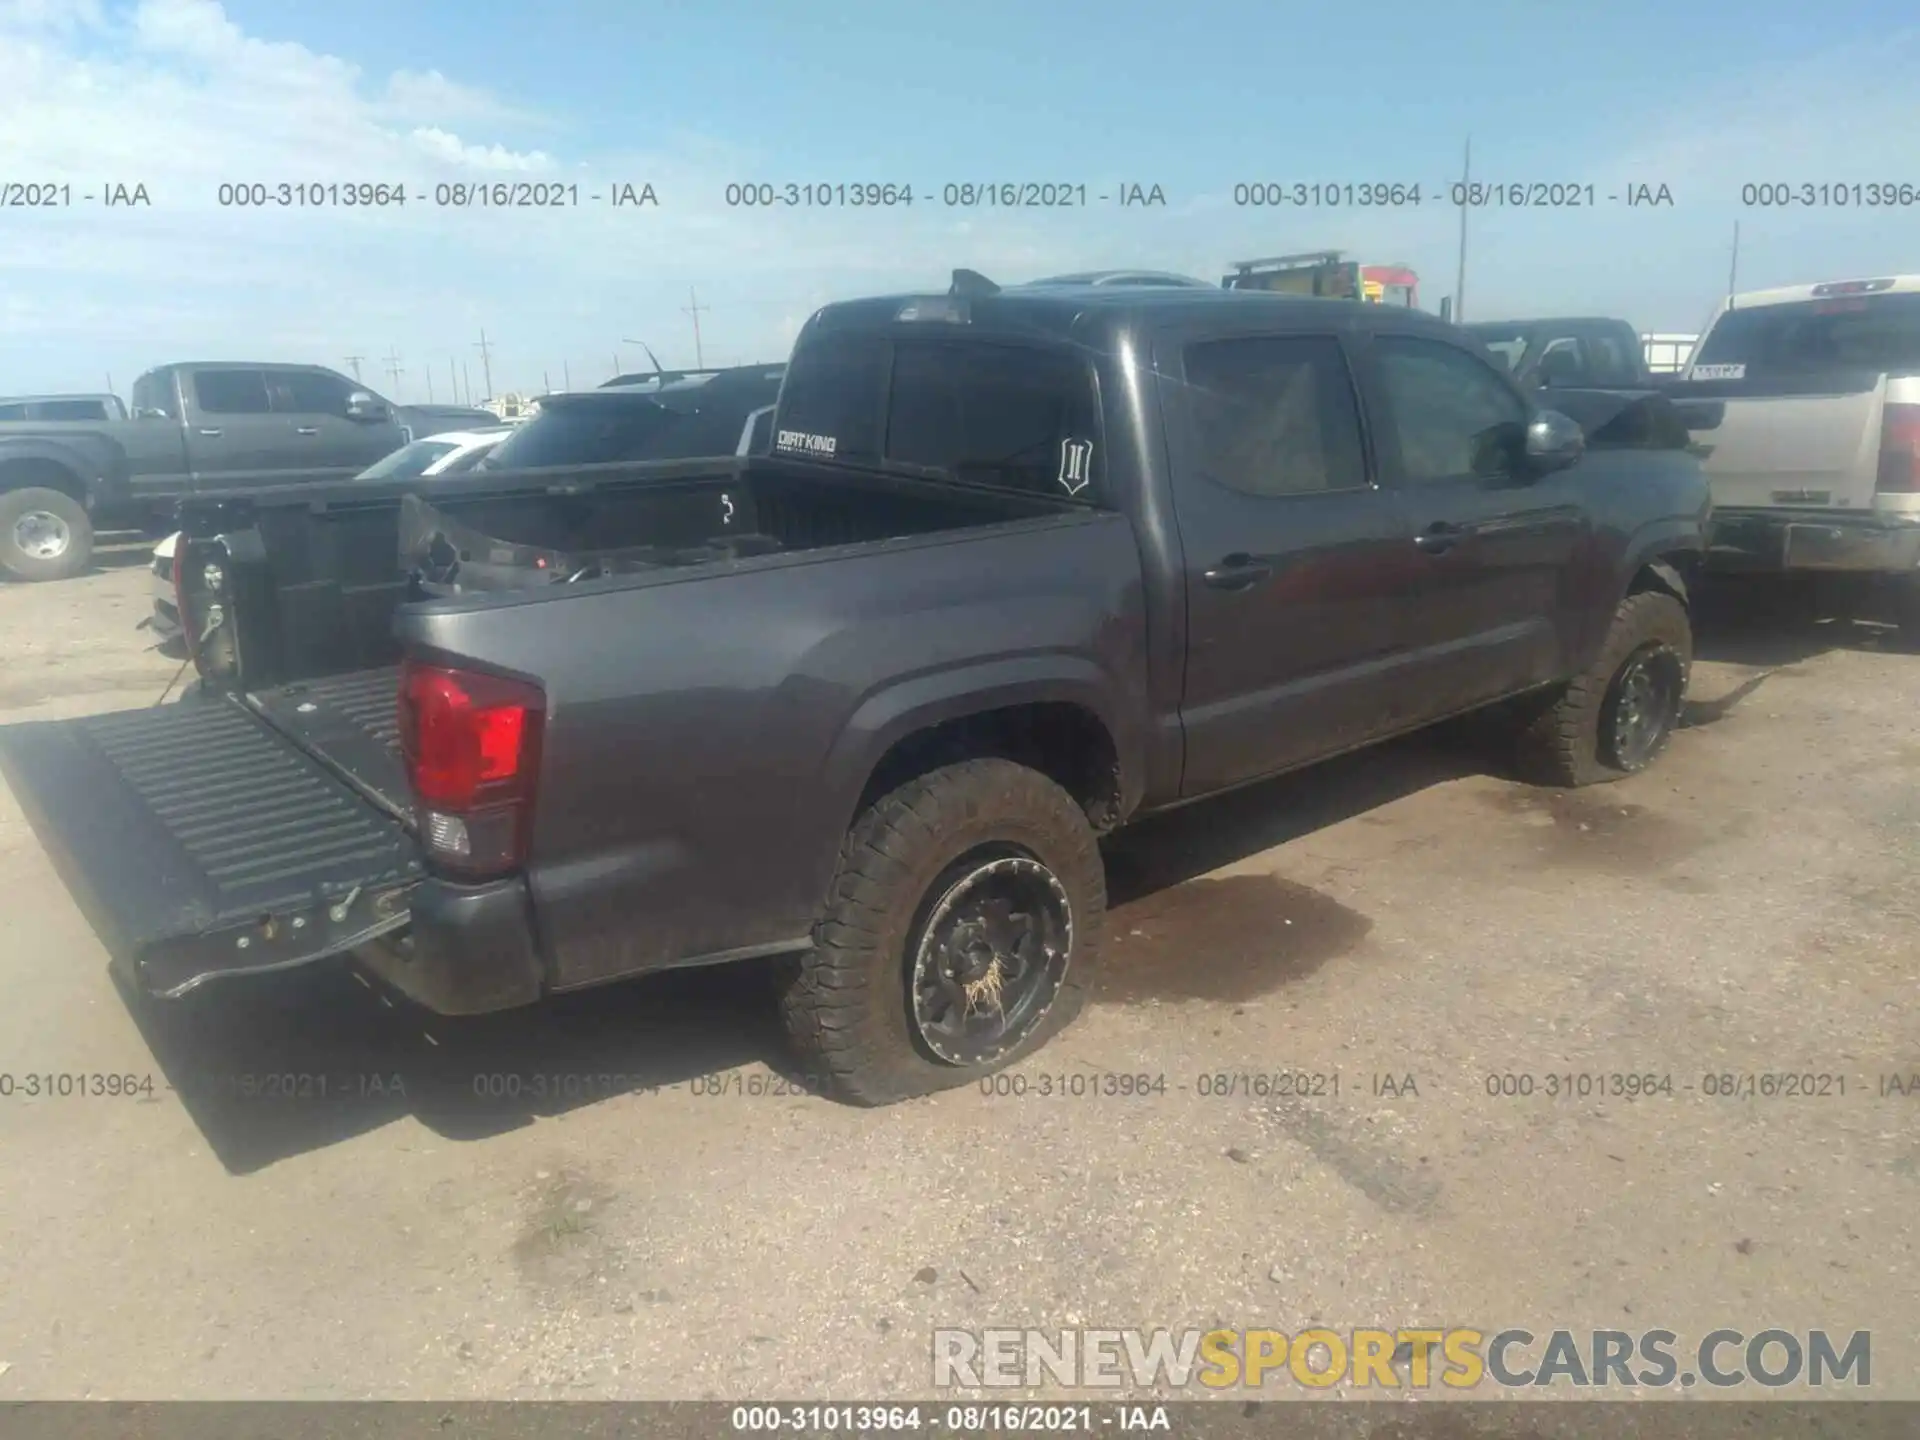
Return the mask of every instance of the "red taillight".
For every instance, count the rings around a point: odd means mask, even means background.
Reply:
[[[1885,407],[1876,491],[1880,493],[1920,493],[1920,404],[1890,404]]]
[[[408,661],[402,667],[399,708],[401,748],[411,786],[419,802],[418,824],[431,856],[450,868],[471,875],[498,874],[525,863],[546,698],[537,686],[496,676]]]

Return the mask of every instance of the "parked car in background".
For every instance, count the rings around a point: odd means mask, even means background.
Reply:
[[[224,362],[168,365],[145,373],[132,387],[132,416],[85,423],[32,418],[0,422],[0,570],[23,581],[60,579],[86,569],[98,529],[161,529],[180,497],[208,488],[240,489],[348,478],[410,440],[452,429],[496,425],[498,419],[484,411],[452,406],[396,406],[360,384],[324,367]]]
[[[1703,457],[1715,504],[1709,566],[1721,572],[1755,574],[1823,573],[1877,591],[1903,629],[1920,634],[1920,274],[1799,285],[1737,295],[1718,306],[1679,382],[1669,390]]]
[[[535,414],[481,462],[479,469],[494,470],[623,463],[636,461],[733,456],[752,446],[747,432],[752,416],[777,400],[785,368],[782,364],[700,372],[618,386],[544,396]]]
[[[119,397],[111,394],[64,394],[0,398],[0,423],[29,421],[50,422],[97,422],[126,420],[127,412]]]
[[[1625,320],[1592,317],[1473,322],[1463,327],[1494,354],[1523,388],[1647,388],[1653,385],[1639,333]]]
[[[405,444],[354,477],[361,481],[409,478],[425,478],[464,473],[472,468],[515,428],[505,424],[479,430],[444,432]],[[152,615],[141,623],[166,643],[179,635],[179,621],[175,599],[174,555],[178,532],[156,543],[150,566],[154,595]]]
[[[0,729],[0,769],[129,986],[153,996],[346,954],[422,1005],[448,1014],[491,1011],[665,967],[771,958],[801,1071],[843,1099],[875,1105],[972,1081],[1032,1053],[1072,1018],[1098,976],[1107,895],[1098,836],[1144,815],[1496,703],[1509,704],[1527,773],[1563,786],[1604,782],[1655,763],[1679,722],[1691,653],[1686,574],[1702,548],[1707,490],[1678,424],[1673,445],[1599,443],[1626,409],[1671,410],[1661,395],[1577,392],[1594,426],[1542,409],[1457,329],[1408,309],[1182,287],[1060,286],[1004,291],[973,279],[948,294],[890,296],[825,307],[803,327],[776,407],[773,456],[475,471],[419,494],[402,482],[185,501],[180,577],[200,702]],[[577,421],[631,396],[565,402]]]

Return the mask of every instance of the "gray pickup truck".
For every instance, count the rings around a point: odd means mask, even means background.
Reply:
[[[776,956],[784,1016],[807,1074],[845,1100],[881,1103],[961,1083],[1027,1055],[1073,1016],[1098,970],[1106,896],[1098,837],[1133,818],[1503,702],[1527,773],[1553,784],[1602,782],[1652,764],[1674,732],[1692,657],[1686,580],[1703,547],[1707,490],[1668,402],[1655,393],[1567,392],[1564,411],[1539,411],[1459,330],[1407,309],[1182,287],[997,286],[961,271],[951,292],[836,303],[804,326],[779,394],[771,456],[476,473],[412,494],[400,483],[200,498],[184,503],[180,600],[200,680],[188,703],[0,729],[0,767],[129,986],[174,997],[213,979],[345,955],[432,1011],[475,1014],[669,967]]]
[[[145,373],[133,385],[131,418],[100,419],[35,411],[15,420],[0,419],[0,571],[22,580],[56,580],[82,572],[89,562],[97,529],[160,529],[179,498],[200,490],[263,487],[350,477],[414,437],[499,422],[488,412],[461,407],[398,407],[344,376],[323,367],[243,363],[172,364]]]

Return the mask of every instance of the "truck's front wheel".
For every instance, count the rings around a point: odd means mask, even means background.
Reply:
[[[1630,595],[1619,606],[1600,654],[1587,672],[1534,703],[1519,741],[1520,768],[1527,778],[1545,784],[1574,788],[1616,779],[1646,769],[1665,751],[1680,723],[1692,660],[1692,633],[1687,609],[1670,594],[1650,590]]]
[[[28,487],[0,493],[0,569],[19,579],[29,581],[61,580],[83,572],[90,563],[93,545],[92,525],[85,507],[62,491],[39,487]]]
[[[1032,769],[1001,759],[975,759],[943,767],[908,782],[877,801],[858,818],[846,838],[827,907],[809,954],[785,963],[781,1002],[788,1031],[808,1074],[837,1098],[863,1105],[884,1104],[966,1083],[1006,1066],[1037,1049],[1073,1019],[1084,1003],[1105,920],[1105,875],[1094,833],[1083,810],[1058,784]]]

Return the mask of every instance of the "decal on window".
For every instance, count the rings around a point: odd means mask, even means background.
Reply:
[[[1695,365],[1691,378],[1698,380],[1739,380],[1745,377],[1746,367],[1744,363]]]
[[[1058,481],[1069,495],[1076,495],[1090,483],[1093,446],[1091,442],[1069,438],[1062,441],[1060,467]]]
[[[776,448],[785,452],[819,456],[833,456],[837,448],[837,437],[792,430],[780,430],[777,435]]]

